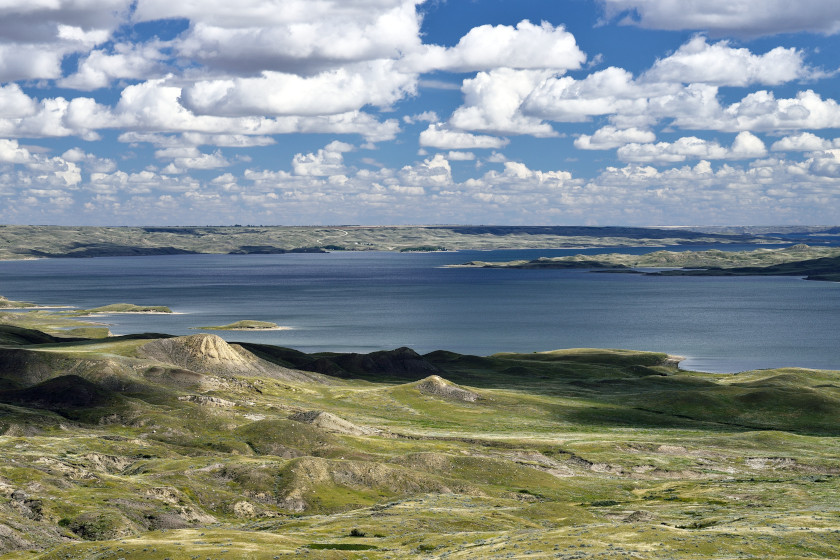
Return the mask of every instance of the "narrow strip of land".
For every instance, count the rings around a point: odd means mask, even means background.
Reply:
[[[681,229],[610,227],[547,226],[541,227],[493,226],[315,226],[309,227],[261,226],[199,227],[97,227],[20,226],[0,225],[0,259],[67,258],[196,254],[272,254],[339,251],[416,251],[615,247],[732,243],[760,243],[779,242],[777,238],[767,234],[701,232]]]
[[[813,280],[840,280],[840,247],[816,247],[801,244],[781,249],[760,249],[752,251],[724,251],[720,250],[694,251],[658,251],[640,255],[613,253],[590,255],[582,255],[501,262],[472,261],[452,267],[473,268],[542,269],[591,269],[599,271],[626,272],[635,272],[659,275],[707,275],[711,276],[732,275],[774,275],[803,276]],[[675,270],[647,271],[638,269],[664,268]]]

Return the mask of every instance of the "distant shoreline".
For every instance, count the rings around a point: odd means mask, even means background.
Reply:
[[[0,260],[27,260],[49,258],[75,258],[209,254],[251,255],[256,254],[321,253],[344,251],[437,252],[533,249],[585,249],[615,247],[652,247],[742,243],[747,244],[789,243],[801,242],[787,233],[782,237],[762,232],[719,233],[708,231],[651,227],[528,226],[200,226],[164,227],[25,226],[0,225]],[[802,229],[801,236],[817,243],[815,235],[832,228]]]
[[[250,332],[273,331],[283,331],[294,330],[294,327],[286,326],[276,326],[278,327],[256,328],[232,328],[210,327],[212,328],[204,327],[191,327],[191,330],[199,330],[222,331],[245,331]]]
[[[801,276],[808,280],[831,281],[840,281],[840,247],[816,247],[800,244],[780,249],[759,249],[752,251],[727,252],[718,250],[676,252],[672,251],[658,251],[640,255],[613,253],[590,255],[579,255],[498,262],[471,261],[466,263],[445,266],[448,268],[469,268],[547,270],[586,269],[596,272],[642,274],[658,276]]]

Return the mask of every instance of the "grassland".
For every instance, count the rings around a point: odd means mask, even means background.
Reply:
[[[727,251],[717,250],[695,251],[657,251],[641,255],[610,253],[591,255],[581,255],[500,262],[473,261],[452,267],[477,268],[552,269],[597,269],[611,271],[631,271],[638,268],[678,268],[682,270],[647,272],[654,275],[795,275],[817,280],[840,280],[840,247],[814,247],[803,244],[779,249],[759,249],[751,251]]]
[[[156,306],[140,305],[124,303],[112,304],[89,309],[75,309],[71,311],[61,312],[65,315],[78,316],[103,315],[112,314],[140,313],[170,314],[174,312],[167,306]]]
[[[603,349],[571,349],[529,354],[503,353],[482,357],[440,351],[421,355],[407,348],[369,354],[310,354],[263,344],[229,344],[211,333],[175,338],[159,335],[95,338],[64,336],[67,317],[44,311],[3,311],[0,338],[0,559],[85,559],[465,558],[667,559],[680,558],[837,558],[840,553],[840,424],[840,372],[789,368],[718,375],[679,370],[677,357],[659,353]]]
[[[291,227],[276,226],[196,227],[80,227],[0,225],[0,259],[57,258],[186,254],[268,254],[294,252],[324,252],[334,250],[350,250],[410,251],[523,248],[654,246],[707,243],[773,242],[774,238],[766,235],[701,233],[695,231],[648,228],[592,227],[401,226],[357,226]]]
[[[6,297],[0,296],[0,309],[18,309],[23,308],[34,307],[33,303],[10,300]]]

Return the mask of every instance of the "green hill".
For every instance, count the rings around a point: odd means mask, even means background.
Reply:
[[[35,330],[10,326],[0,330],[0,558],[193,559],[366,558],[835,558],[840,545],[836,498],[840,485],[840,372],[788,368],[719,375],[678,370],[679,358],[660,353],[604,349],[575,349],[526,354],[465,355],[441,351],[420,355],[407,348],[368,354],[304,353],[274,346],[228,343],[212,335],[61,339]]]

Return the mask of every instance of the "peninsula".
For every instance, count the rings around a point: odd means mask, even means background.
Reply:
[[[277,324],[272,322],[251,320],[241,320],[227,325],[192,327],[197,330],[230,330],[234,331],[239,330],[251,331],[258,330],[285,330],[290,327],[282,327]]]
[[[801,276],[814,280],[840,280],[840,247],[815,247],[800,244],[780,249],[760,249],[752,251],[724,251],[718,250],[696,251],[658,251],[639,255],[612,253],[546,258],[500,262],[471,261],[460,265],[449,265],[454,268],[558,269],[592,269],[597,272],[634,272],[656,275],[716,276],[725,275],[776,275]],[[636,269],[654,269],[658,268],[675,269],[656,271]]]

